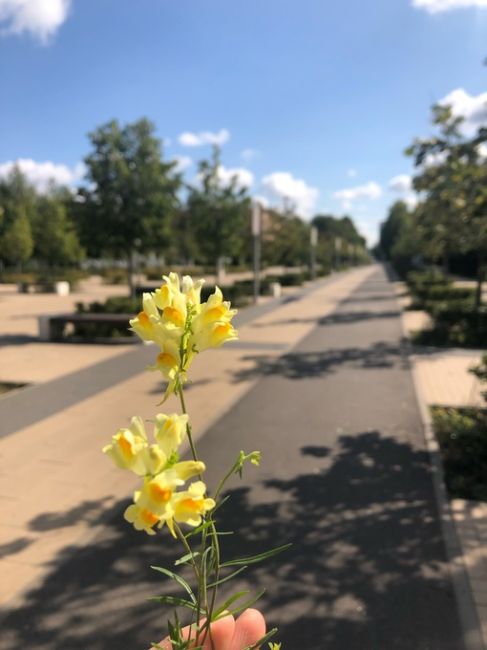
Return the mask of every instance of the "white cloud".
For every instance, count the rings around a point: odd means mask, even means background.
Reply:
[[[430,167],[441,164],[446,161],[447,156],[447,152],[443,151],[431,154],[427,154],[423,161],[423,167]]]
[[[432,14],[463,8],[483,8],[487,7],[487,0],[413,0],[413,6],[417,8],[423,9]]]
[[[347,176],[351,178],[353,178],[357,176],[357,172],[356,169],[352,168],[351,168],[347,170]]]
[[[404,193],[412,191],[412,179],[410,175],[405,174],[401,174],[392,178],[389,182],[389,188],[395,192]]]
[[[12,170],[14,166],[18,167],[32,185],[40,192],[46,192],[52,182],[59,185],[71,186],[82,178],[85,173],[85,165],[79,162],[74,168],[70,168],[62,164],[56,164],[50,161],[41,162],[37,162],[31,159],[19,159],[15,161],[8,161],[4,163],[0,163],[0,177],[6,177]]]
[[[451,106],[453,115],[464,117],[462,128],[466,134],[473,134],[482,125],[487,125],[487,91],[478,95],[471,95],[462,88],[458,88],[449,93],[449,94],[439,101],[439,104]]]
[[[312,216],[319,193],[318,189],[309,186],[304,180],[295,178],[291,173],[285,172],[275,172],[263,178],[262,183],[262,187],[271,199],[282,201],[290,201],[297,213],[304,217],[308,217]]]
[[[487,159],[487,145],[486,143],[482,143],[478,145],[477,149],[478,155],[482,158]]]
[[[37,38],[45,45],[68,17],[71,0],[0,0],[0,23],[4,26],[3,33],[10,34],[20,34],[26,32]]]
[[[236,187],[240,189],[249,188],[254,182],[254,177],[251,171],[244,168],[226,168],[221,165],[218,168],[217,173],[218,179],[222,186],[226,186],[230,184],[235,177]]]
[[[191,132],[183,132],[178,138],[179,143],[183,146],[193,147],[197,147],[205,145],[216,145],[221,146],[229,140],[230,136],[230,132],[226,129],[222,129],[218,132],[205,131],[197,133]]]
[[[358,199],[369,199],[374,200],[379,198],[382,194],[382,188],[375,182],[372,181],[362,185],[333,192],[333,197],[341,201],[343,209],[349,210],[352,206],[352,203]]]
[[[193,161],[191,157],[185,156],[175,156],[174,159],[175,164],[176,162],[175,171],[178,173],[184,172],[187,169],[193,164]]]
[[[243,160],[247,162],[249,162],[255,158],[260,156],[260,152],[258,150],[250,148],[247,148],[242,151],[240,155]]]

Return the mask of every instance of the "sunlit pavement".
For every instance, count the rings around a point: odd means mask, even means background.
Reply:
[[[222,511],[224,528],[233,527],[238,534],[224,548],[225,555],[250,554],[289,540],[294,543],[292,552],[252,572],[249,586],[269,588],[261,604],[271,623],[279,624],[285,648],[401,649],[462,650],[464,644],[433,492],[432,477],[409,367],[402,346],[399,312],[392,289],[377,266],[334,277],[310,293],[265,313],[240,327],[240,344],[198,359],[188,399],[196,431],[205,432],[200,441],[200,454],[208,463],[208,476],[219,474],[241,448],[263,450],[263,468],[249,470],[242,484],[235,484],[231,505]],[[141,347],[139,361],[127,358],[127,372],[115,385],[103,386],[97,393],[82,385],[80,402],[64,401],[64,408],[5,436],[0,442],[2,515],[1,542],[4,557],[0,564],[3,603],[13,609],[1,622],[0,648],[143,648],[162,633],[166,616],[144,598],[162,590],[161,581],[148,570],[149,563],[169,564],[177,551],[166,535],[153,541],[131,531],[119,515],[133,487],[125,475],[112,470],[98,451],[107,438],[135,412],[150,418],[158,398],[156,377],[140,371],[152,351]]]

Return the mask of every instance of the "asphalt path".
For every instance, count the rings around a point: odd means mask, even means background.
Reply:
[[[255,554],[280,543],[293,542],[293,549],[263,565],[256,565],[246,578],[230,588],[268,589],[260,604],[271,625],[278,625],[284,650],[464,650],[464,645],[434,495],[431,471],[401,332],[399,314],[390,283],[379,268],[289,353],[277,359],[256,354],[252,369],[233,379],[240,382],[251,372],[259,381],[199,442],[200,455],[208,464],[208,476],[220,475],[241,449],[263,451],[262,468],[250,468],[232,485],[231,497],[219,513],[221,529],[236,531],[236,535],[222,538],[224,558]],[[168,536],[151,539],[131,531],[119,515],[128,500],[122,499],[102,532],[78,550],[56,558],[44,582],[29,592],[24,606],[8,613],[0,622],[0,650],[27,648],[34,650],[143,650],[149,641],[160,639],[168,612],[145,599],[166,589],[166,580],[148,569],[149,563],[169,566],[178,554]],[[89,516],[95,521],[99,503],[87,502],[66,517]],[[60,521],[45,521],[45,526],[63,525]]]

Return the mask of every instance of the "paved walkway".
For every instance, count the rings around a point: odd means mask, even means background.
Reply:
[[[264,450],[263,468],[249,471],[243,484],[236,484],[231,507],[223,511],[224,525],[237,529],[239,536],[226,542],[226,555],[257,552],[279,542],[293,540],[294,549],[280,560],[252,572],[252,587],[265,584],[269,590],[262,604],[272,623],[279,623],[286,648],[325,648],[329,650],[464,650],[464,643],[434,495],[433,481],[409,369],[402,350],[399,313],[391,288],[381,270],[371,267],[331,279],[301,299],[268,310],[241,327],[241,345],[200,357],[188,397],[196,431],[208,431],[201,440],[201,454],[210,466],[209,476],[227,466],[240,448]],[[135,412],[150,418],[156,400],[154,375],[140,373],[148,349],[140,349],[141,365],[117,383],[83,399],[7,435],[0,442],[2,468],[0,492],[9,520],[0,529],[5,558],[0,565],[4,602],[13,609],[1,622],[0,650],[60,648],[102,650],[140,648],[159,635],[165,619],[143,598],[161,591],[161,581],[146,568],[153,562],[170,564],[175,552],[170,539],[148,539],[131,531],[119,516],[130,490],[125,474],[110,470],[98,449],[118,426]]]

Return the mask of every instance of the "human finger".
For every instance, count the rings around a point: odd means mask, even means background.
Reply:
[[[255,643],[266,634],[266,626],[264,618],[258,610],[252,609],[247,609],[240,616],[235,623],[235,629],[233,638],[229,650],[241,650],[246,647]]]

